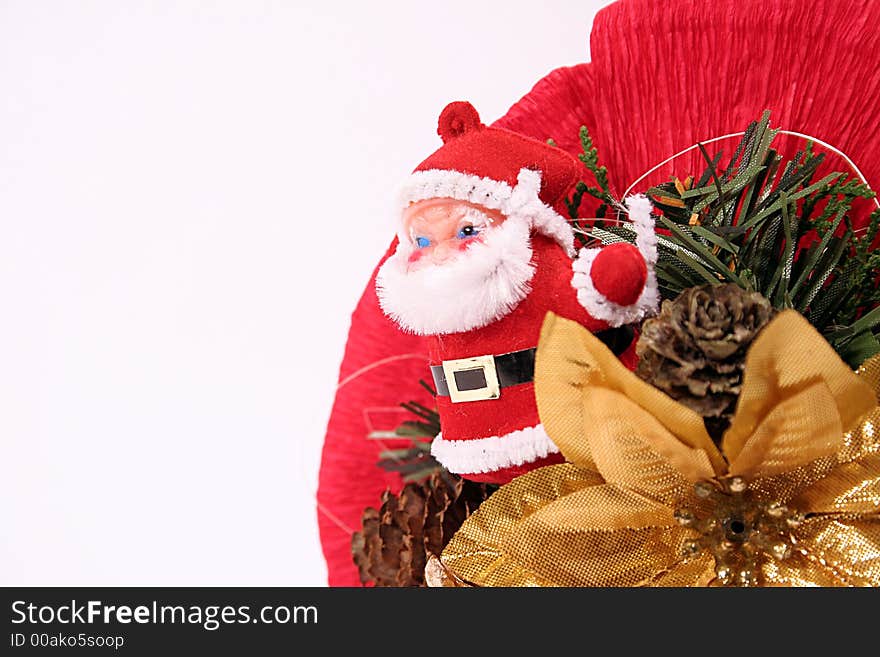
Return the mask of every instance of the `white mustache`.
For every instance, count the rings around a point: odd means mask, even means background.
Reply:
[[[401,243],[395,253],[381,267],[376,280],[378,298],[383,311],[405,330],[422,335],[448,334],[470,330],[490,324],[511,312],[530,291],[529,283],[534,274],[534,267],[531,262],[532,252],[528,226],[522,222],[508,220],[494,228],[486,230],[481,241],[475,242],[449,260],[439,264],[431,262],[410,269],[408,259],[413,250],[412,244]]]

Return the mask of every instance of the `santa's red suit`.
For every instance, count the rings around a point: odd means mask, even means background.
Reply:
[[[574,236],[568,221],[553,208],[564,200],[579,178],[580,164],[565,151],[512,132],[483,125],[472,105],[460,102],[449,105],[441,115],[438,131],[445,144],[415,169],[402,194],[401,207],[423,200],[445,198],[466,202],[499,212],[507,219],[467,248],[460,262],[413,274],[407,263],[415,248],[412,236],[400,231],[397,251],[384,263],[377,277],[377,290],[383,311],[404,330],[427,336],[442,431],[432,444],[432,454],[450,471],[477,481],[503,483],[536,467],[562,461],[562,456],[542,428],[535,403],[533,378],[535,352],[543,320],[549,311],[578,322],[602,337],[631,366],[634,360],[631,332],[622,343],[620,327],[639,320],[657,305],[657,289],[651,266],[656,262],[656,241],[647,198],[627,199],[638,246],[623,242],[600,249],[583,249],[574,261]]]

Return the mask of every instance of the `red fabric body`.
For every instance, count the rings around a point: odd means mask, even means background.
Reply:
[[[486,355],[500,355],[537,346],[541,326],[548,311],[578,322],[594,333],[606,329],[608,324],[591,316],[581,305],[572,286],[572,260],[557,243],[542,235],[534,235],[532,241],[533,252],[532,263],[537,267],[531,283],[532,291],[511,313],[496,322],[472,331],[429,337],[429,357],[432,365],[439,365],[442,361]],[[448,396],[437,397],[444,439],[449,440],[469,440],[506,435],[517,430],[537,425],[540,421],[535,400],[533,382],[502,388],[499,399],[453,403]],[[623,272],[614,291],[617,298],[638,297],[644,284],[645,265],[637,250],[630,244],[620,244],[610,257],[594,263],[594,273],[602,274],[604,270]],[[545,464],[562,461],[561,457],[555,455],[544,460],[489,473],[459,473],[469,479],[494,483],[505,483],[520,474]],[[631,352],[628,356],[630,366],[634,366]],[[606,273],[606,280],[613,278]]]

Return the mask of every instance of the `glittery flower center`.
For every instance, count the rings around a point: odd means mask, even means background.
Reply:
[[[803,515],[777,501],[758,500],[742,477],[731,477],[718,480],[696,482],[694,492],[699,501],[699,509],[680,508],[675,511],[675,518],[680,525],[695,531],[696,537],[686,540],[682,548],[682,555],[689,560],[705,553],[711,554],[715,561],[716,578],[712,584],[727,586],[751,586],[759,584],[761,565],[768,560],[784,561],[793,553],[797,541],[792,531],[803,521]]]

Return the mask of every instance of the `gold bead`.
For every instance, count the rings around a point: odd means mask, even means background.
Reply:
[[[738,583],[742,586],[748,586],[754,583],[754,577],[753,572],[749,569],[742,569],[738,574]]]
[[[771,552],[776,559],[781,561],[786,559],[790,556],[791,550],[790,546],[784,541],[780,541],[775,543],[771,546]]]
[[[786,506],[781,503],[777,501],[769,504],[766,508],[767,514],[774,518],[781,518],[788,510]]]
[[[748,487],[748,483],[744,478],[737,476],[730,478],[728,484],[730,491],[734,493],[741,493],[745,491]]]
[[[686,526],[690,526],[694,524],[695,518],[694,514],[690,510],[686,509],[676,509],[674,513],[675,519],[679,525]]]
[[[701,548],[699,542],[693,539],[685,541],[682,547],[682,555],[687,558],[695,556],[701,552]]]
[[[791,515],[786,518],[786,523],[789,527],[794,528],[800,526],[803,521],[803,517],[800,513],[796,513]]]
[[[721,582],[726,584],[730,582],[732,572],[729,566],[725,565],[720,565],[716,567],[716,576]]]
[[[706,481],[698,481],[694,486],[694,491],[697,497],[704,499],[709,498],[715,492],[715,488],[710,482]]]

